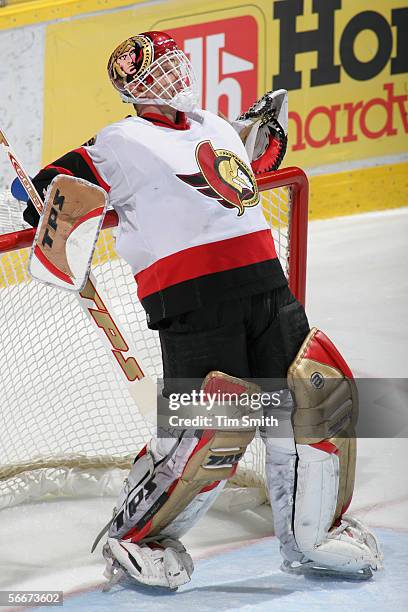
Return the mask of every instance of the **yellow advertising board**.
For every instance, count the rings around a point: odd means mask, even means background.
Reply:
[[[47,162],[87,139],[103,126],[130,113],[132,109],[120,102],[107,77],[106,64],[112,49],[122,40],[141,31],[162,30],[170,32],[189,56],[199,77],[202,107],[234,117],[250,105],[267,90],[285,88],[289,90],[289,146],[285,162],[314,170],[331,165],[331,173],[346,169],[355,196],[365,198],[361,209],[384,207],[379,194],[370,192],[371,187],[384,184],[383,169],[359,174],[368,177],[363,197],[359,190],[359,177],[355,173],[362,160],[376,159],[388,163],[387,176],[393,176],[394,206],[406,202],[405,166],[390,158],[407,152],[407,86],[408,56],[404,48],[403,36],[408,24],[408,5],[402,0],[274,0],[256,0],[248,5],[235,0],[185,2],[177,0],[161,3],[151,3],[49,24],[46,34],[45,95],[43,158]],[[333,187],[331,210],[343,212],[341,195],[336,192],[336,180],[340,188],[346,177],[336,174],[332,181],[313,179],[312,186],[316,216],[326,216],[324,209],[328,186]]]

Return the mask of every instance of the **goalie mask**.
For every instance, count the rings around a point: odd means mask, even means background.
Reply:
[[[119,45],[113,52],[108,63],[108,71],[111,82],[119,92],[123,101],[138,104],[149,104],[168,105],[180,111],[187,112],[193,110],[198,101],[198,91],[195,77],[191,63],[183,52],[178,48],[174,39],[164,32],[145,32],[130,38]]]

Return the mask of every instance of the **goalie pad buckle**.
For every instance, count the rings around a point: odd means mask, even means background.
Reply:
[[[47,190],[43,211],[30,254],[29,271],[32,277],[44,283],[73,291],[82,291],[88,277],[94,250],[107,205],[107,194],[103,189],[85,180],[67,175],[58,175],[53,179]]]

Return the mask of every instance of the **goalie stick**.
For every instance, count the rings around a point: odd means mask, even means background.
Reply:
[[[142,416],[152,424],[156,422],[155,408],[156,402],[156,386],[153,380],[147,375],[146,371],[139,358],[134,357],[136,353],[130,340],[126,339],[113,312],[108,300],[101,290],[97,285],[95,278],[91,271],[82,292],[73,292],[82,308],[92,322],[105,348],[109,353],[116,369],[125,383]],[[29,176],[16,156],[3,130],[0,127],[0,143],[4,148],[14,170],[37,210],[41,215],[44,205],[42,199],[35,188]]]

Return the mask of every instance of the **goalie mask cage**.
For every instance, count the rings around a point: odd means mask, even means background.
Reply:
[[[152,426],[143,419],[89,320],[71,293],[32,281],[27,272],[28,252],[34,236],[34,229],[16,229],[18,204],[3,193],[1,199],[3,225],[8,204],[7,218],[14,224],[0,238],[0,300],[1,322],[0,357],[1,369],[0,398],[0,508],[53,496],[85,496],[117,494],[135,455],[154,433]],[[287,168],[257,177],[262,206],[274,237],[276,249],[294,294],[303,303],[305,298],[307,231],[308,185],[306,175],[299,168]],[[97,281],[106,292],[115,313],[127,336],[131,337],[139,355],[153,378],[161,377],[161,359],[158,333],[147,328],[143,309],[137,299],[135,282],[128,265],[116,255],[114,244],[116,213],[108,211],[91,266]],[[265,492],[263,441],[257,436],[241,461],[232,485],[258,487]]]

